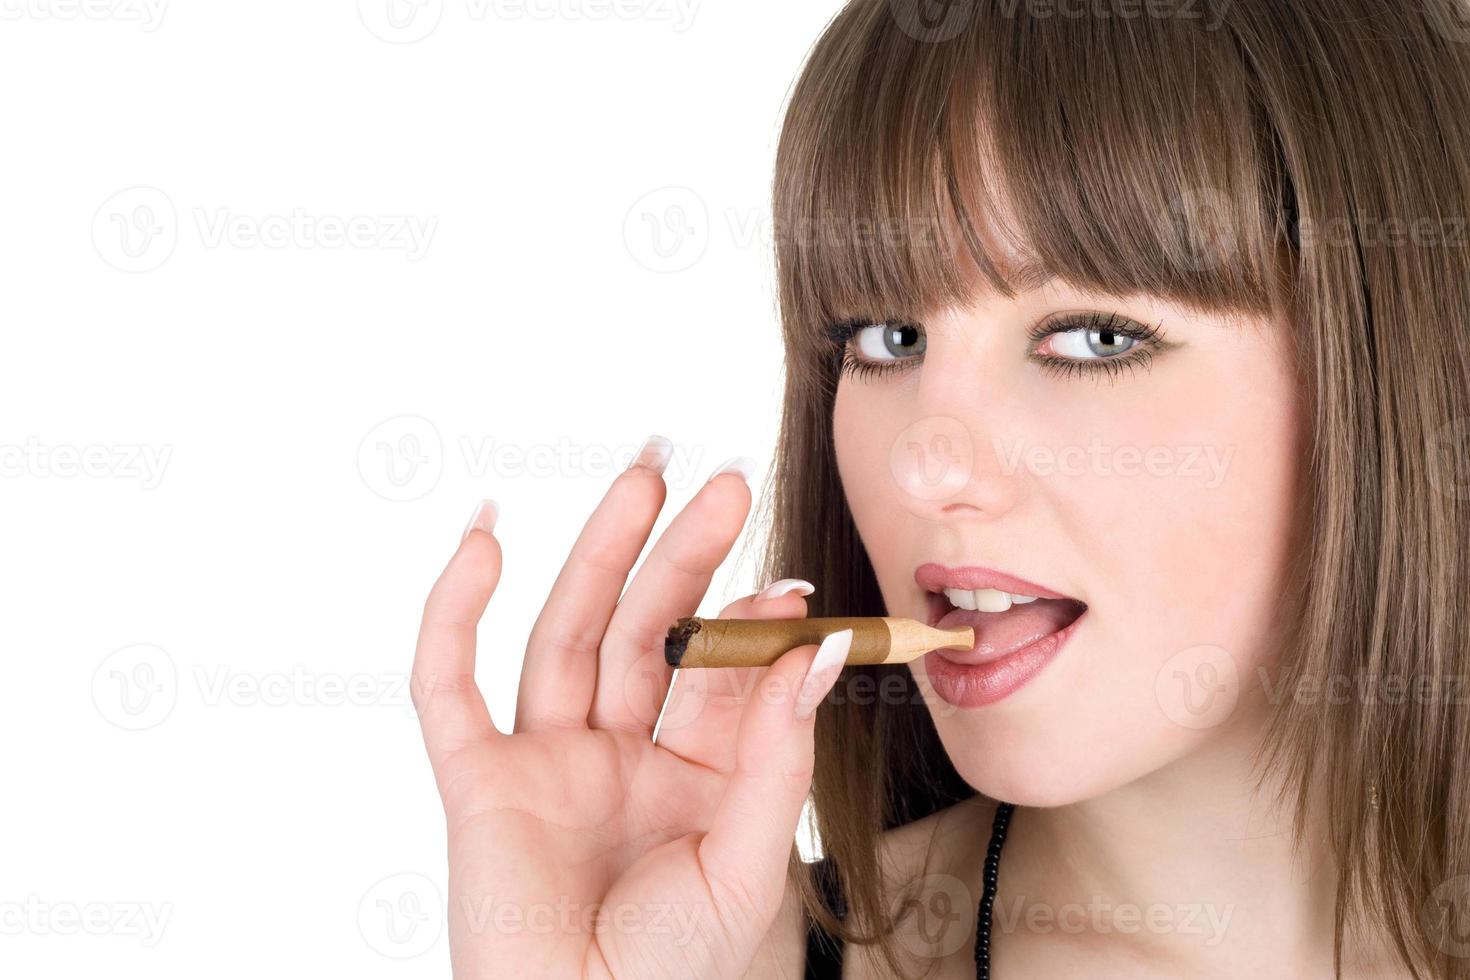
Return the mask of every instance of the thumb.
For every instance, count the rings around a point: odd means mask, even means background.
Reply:
[[[849,654],[853,632],[849,628],[827,635],[812,655],[810,644],[788,651],[767,670],[741,717],[737,735],[736,760],[718,810],[698,850],[713,895],[731,900],[734,910],[768,917],[769,921],[749,923],[764,932],[774,920],[783,898],[789,858],[801,809],[809,793],[814,763],[813,735],[815,706],[829,693]]]

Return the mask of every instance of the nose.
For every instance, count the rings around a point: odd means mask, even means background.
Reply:
[[[989,384],[982,365],[962,355],[946,366],[936,357],[926,360],[914,404],[917,417],[900,438],[894,458],[902,489],[913,498],[913,510],[922,517],[945,523],[958,520],[995,521],[1015,509],[1023,489],[1023,473],[1007,456],[1008,435],[1016,431],[1011,400],[998,384]]]

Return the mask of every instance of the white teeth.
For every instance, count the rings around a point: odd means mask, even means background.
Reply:
[[[944,593],[951,603],[958,608],[974,611],[995,612],[1005,612],[1014,604],[1023,604],[1035,601],[1037,597],[1014,594],[995,589],[964,590],[947,588]]]
[[[1013,604],[1009,593],[1000,590],[990,589],[980,589],[973,592],[977,610],[987,612],[1003,612],[1008,610]]]
[[[974,611],[976,606],[973,590],[944,589],[944,594],[952,604],[959,608]]]

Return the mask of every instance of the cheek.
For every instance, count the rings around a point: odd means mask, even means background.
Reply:
[[[1099,448],[1074,475],[1036,480],[1032,488],[1061,531],[1057,559],[1076,569],[1091,605],[1067,671],[1052,678],[1050,711],[1071,700],[1070,719],[1109,749],[1088,759],[1059,744],[1053,758],[1070,758],[1053,790],[1061,798],[1084,788],[1093,793],[1147,773],[1227,732],[1257,723],[1262,700],[1261,669],[1275,651],[1299,456],[1295,387],[1261,354],[1249,356],[1194,371],[1182,370],[1126,393],[1116,388],[1105,415],[1072,414],[1070,445]]]
[[[1298,458],[1296,396],[1291,380],[1274,371],[1263,353],[1251,358],[1243,352],[1232,370],[1180,373],[1150,390],[1148,404],[1124,406],[1088,435],[1108,450],[1092,473],[1056,490],[1069,496],[1057,504],[1074,536],[1089,551],[1089,579],[1101,571],[1096,590],[1121,612],[1130,607],[1138,614],[1107,617],[1121,638],[1125,630],[1138,657],[1150,664],[1195,644],[1212,644],[1228,650],[1241,672],[1252,672],[1266,654],[1279,603],[1290,538]]]
[[[897,403],[877,386],[855,389],[852,382],[845,380],[838,387],[833,409],[833,442],[838,472],[848,504],[863,541],[876,567],[883,568],[883,529],[890,523],[876,518],[898,506],[897,486],[890,474],[891,449],[902,426]]]
[[[936,714],[936,724],[960,772],[973,786],[1021,802],[1053,806],[1094,796],[1150,773],[1218,738],[1257,726],[1265,696],[1260,671],[1275,651],[1301,454],[1296,386],[1267,352],[1241,349],[1235,356],[1213,356],[1106,389],[1080,383],[1027,395],[1030,411],[1009,420],[1018,441],[1048,448],[1039,458],[1051,467],[1031,466],[1023,473],[1016,510],[995,524],[996,541],[1031,547],[1027,567],[1057,570],[1089,601],[1089,611],[1063,655],[1033,684],[991,710]]]
[[[838,389],[833,409],[833,443],[839,477],[859,536],[885,600],[885,613],[921,617],[924,610],[896,598],[913,592],[913,569],[918,557],[941,541],[943,530],[923,510],[934,505],[925,497],[954,492],[945,484],[960,479],[968,469],[964,463],[948,468],[952,446],[959,440],[968,446],[968,440],[951,432],[956,425],[948,418],[938,434],[929,420],[915,417],[911,401],[892,385],[870,385],[844,380]]]

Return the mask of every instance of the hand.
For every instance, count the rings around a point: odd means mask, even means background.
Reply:
[[[752,495],[739,473],[714,475],[662,534],[624,593],[623,587],[664,503],[667,441],[652,440],[639,462],[617,477],[580,534],[528,638],[513,734],[498,731],[474,682],[477,624],[500,579],[502,565],[493,504],[478,515],[426,601],[413,670],[414,699],[447,819],[449,858],[449,936],[456,978],[717,978],[742,976],[781,906],[794,832],[813,772],[812,712],[834,683],[851,643],[850,631],[794,649],[768,668],[684,670],[656,743],[650,738],[672,676],[661,651],[666,628],[678,617],[692,615],[745,521]],[[793,618],[807,615],[801,594],[746,597],[722,609],[721,617]]]

